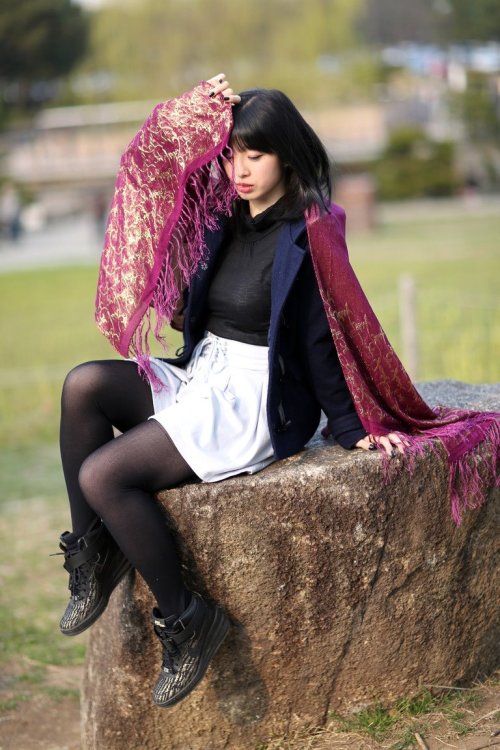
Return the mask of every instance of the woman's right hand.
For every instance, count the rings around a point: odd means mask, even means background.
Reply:
[[[210,92],[210,96],[215,96],[218,94],[223,93],[225,102],[226,100],[232,105],[239,103],[241,99],[240,95],[235,94],[229,83],[226,79],[225,74],[222,73],[206,80],[212,87]]]
[[[409,446],[409,442],[403,438],[398,433],[392,432],[385,435],[381,435],[377,436],[370,434],[356,443],[354,447],[366,450],[375,450],[379,448],[384,449],[389,456],[395,456],[398,452],[402,454],[404,453],[404,449]]]

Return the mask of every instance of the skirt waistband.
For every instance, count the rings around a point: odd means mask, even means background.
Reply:
[[[253,370],[263,371],[268,369],[268,357],[269,347],[250,344],[220,337],[207,331],[205,336],[195,347],[188,369],[201,365],[200,359],[212,368],[217,369],[217,365],[237,367]]]

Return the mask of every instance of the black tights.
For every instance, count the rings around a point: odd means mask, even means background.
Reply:
[[[155,596],[164,617],[184,611],[187,598],[174,545],[160,508],[151,494],[162,489],[172,487],[193,476],[192,471],[159,423],[147,418],[154,412],[150,386],[139,376],[136,364],[126,361],[110,360],[90,362],[76,367],[67,375],[62,394],[60,444],[63,469],[68,492],[74,533],[82,537],[97,517],[101,518],[129,561],[140,572]],[[114,439],[113,425],[123,434]]]

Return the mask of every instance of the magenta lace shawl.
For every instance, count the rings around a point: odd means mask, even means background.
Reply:
[[[215,227],[220,214],[229,214],[235,193],[217,158],[227,144],[232,124],[231,107],[220,98],[210,99],[208,83],[202,83],[191,92],[157,106],[122,157],[102,255],[96,304],[97,326],[123,356],[134,356],[154,382],[148,358],[148,338],[151,332],[161,341],[161,329],[172,320],[175,310],[198,265],[204,261],[204,229]],[[410,469],[416,455],[427,450],[445,449],[449,465],[451,508],[454,521],[459,523],[463,509],[480,506],[488,489],[499,481],[496,467],[500,443],[500,415],[445,408],[431,409],[420,397],[388,341],[361,288],[349,262],[345,239],[345,213],[333,203],[329,213],[312,212],[306,219],[311,254],[322,298],[343,371],[361,422],[368,433],[379,435],[400,430],[411,442],[405,458]],[[475,449],[483,442],[485,456],[479,461]]]
[[[216,158],[226,146],[232,124],[231,107],[209,97],[210,84],[202,83],[191,92],[158,105],[129,145],[122,157],[107,226],[100,268],[96,301],[96,321],[100,330],[123,356],[133,355],[148,370],[148,337],[152,328],[156,338],[161,341],[161,330],[172,318],[181,295],[204,256],[204,230],[217,227],[217,217],[230,211],[235,192]]]

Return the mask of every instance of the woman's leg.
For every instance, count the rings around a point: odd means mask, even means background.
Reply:
[[[183,584],[176,552],[161,509],[152,496],[158,490],[176,485],[194,475],[159,422],[146,419],[154,412],[149,386],[140,379],[134,364],[123,362],[93,362],[75,369],[68,377],[64,388],[61,427],[61,452],[76,533],[83,536],[79,539],[73,534],[62,535],[65,564],[75,577],[71,599],[61,622],[61,632],[71,635],[81,632],[96,620],[106,606],[110,593],[123,573],[123,563],[131,563],[143,576],[157,600],[159,606],[153,610],[155,632],[163,646],[162,668],[153,693],[156,705],[169,706],[179,701],[198,684],[229,629],[229,620],[219,607],[187,592]],[[114,439],[112,425],[116,426],[123,434]],[[69,541],[75,545],[72,550],[65,545]]]
[[[74,538],[81,538],[101,518],[126,557],[143,575],[157,597],[160,608],[165,608],[169,613],[183,611],[185,593],[172,540],[161,511],[150,493],[176,484],[192,476],[192,471],[158,423],[147,418],[154,412],[150,386],[140,376],[135,363],[122,360],[86,362],[72,370],[67,377],[63,389],[61,415],[61,455],[71,510]],[[140,496],[127,493],[129,477],[133,477],[132,486],[137,485]],[[128,440],[123,438],[139,425],[143,427]],[[113,425],[124,434],[115,439]],[[148,485],[148,477],[154,480]],[[81,472],[84,487],[80,482]],[[157,575],[164,570],[166,575]]]
[[[152,496],[156,491],[176,485],[193,476],[193,472],[184,460],[160,424],[154,420],[148,420],[99,448],[82,464],[79,477],[80,486],[86,500],[95,513],[100,517],[126,557],[141,574],[154,594],[163,617],[182,614],[187,605],[188,596],[182,580],[177,554],[160,506]]]
[[[73,531],[77,537],[83,536],[96,519],[96,514],[88,504],[81,490],[78,479],[79,471],[84,460],[97,449],[114,438],[113,425],[123,432],[144,421],[154,412],[150,386],[139,374],[135,363],[122,360],[88,362],[77,367],[68,374],[62,391],[60,438],[61,456],[71,511]]]

